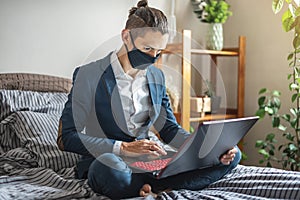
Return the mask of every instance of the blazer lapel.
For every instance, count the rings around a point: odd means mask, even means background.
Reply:
[[[109,100],[111,103],[111,111],[113,116],[116,123],[123,132],[132,137],[134,136],[128,131],[127,124],[125,120],[125,118],[123,110],[124,110],[121,101],[120,96],[117,85],[116,86],[116,81],[112,68],[111,64],[105,71],[102,78],[103,85],[106,87],[107,95],[110,99]]]
[[[149,89],[149,94],[151,98],[152,107],[150,109],[149,113],[150,119],[154,122],[158,116],[160,108],[161,101],[160,103],[159,98],[159,89],[157,85],[157,81],[155,76],[150,69],[147,73],[147,77]]]

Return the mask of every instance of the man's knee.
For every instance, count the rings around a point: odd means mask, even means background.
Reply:
[[[108,196],[112,198],[112,197],[117,198],[113,195],[117,195],[119,190],[120,192],[130,184],[132,171],[131,170],[122,159],[114,154],[110,153],[105,153],[100,156],[96,159],[94,161],[91,165],[89,169],[88,176],[88,182],[90,186],[95,192],[103,194]]]

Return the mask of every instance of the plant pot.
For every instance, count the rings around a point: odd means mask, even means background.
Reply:
[[[222,23],[210,23],[209,25],[208,23],[208,28],[206,38],[206,48],[209,50],[222,50],[223,48],[223,28]]]

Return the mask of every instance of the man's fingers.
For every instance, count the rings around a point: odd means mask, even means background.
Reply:
[[[156,142],[145,139],[141,140],[138,140],[133,142],[127,143],[126,142],[125,148],[121,149],[124,151],[130,153],[128,154],[140,155],[147,154],[155,156],[166,155],[167,155],[166,151],[158,144]]]
[[[219,160],[223,163],[221,164],[228,165],[229,165],[231,161],[232,162],[234,160],[235,156],[238,151],[236,148],[233,148],[229,150],[226,154],[222,155],[221,159]]]
[[[143,140],[144,144],[145,144],[145,148],[151,151],[153,151],[148,153],[153,154],[166,155],[167,154],[165,150],[157,143],[153,141],[147,140]]]

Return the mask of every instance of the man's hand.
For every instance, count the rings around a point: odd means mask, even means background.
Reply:
[[[231,148],[233,149],[230,149],[227,153],[222,155],[220,159],[220,162],[225,165],[229,165],[231,161],[232,162],[234,160],[235,156],[235,154],[239,151],[235,148]]]
[[[136,157],[144,155],[152,156],[156,157],[167,154],[165,150],[159,145],[156,142],[145,139],[141,140],[139,140],[131,142],[122,142],[120,152],[121,150],[121,155],[123,155],[131,157]]]

